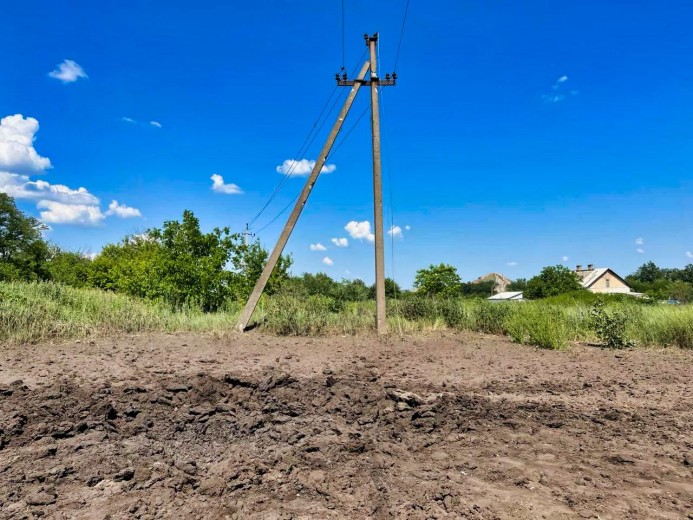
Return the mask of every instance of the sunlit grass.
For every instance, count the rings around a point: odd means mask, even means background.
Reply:
[[[179,331],[205,332],[223,335],[233,333],[241,308],[239,303],[230,304],[223,312],[207,313],[191,308],[175,310],[166,305],[93,289],[79,289],[51,283],[20,283],[0,282],[0,343],[17,344],[56,339],[69,339],[111,334],[156,331],[174,332]],[[459,299],[439,300],[420,298],[411,298],[388,302],[388,322],[391,334],[400,335],[442,330],[472,331],[510,336],[515,342],[551,349],[564,349],[574,342],[598,342],[589,322],[589,305],[581,302],[506,302],[492,303],[482,300]],[[375,302],[346,303],[319,296],[300,298],[282,295],[262,298],[252,320],[260,329],[271,334],[302,336],[329,335],[349,335],[372,333],[375,329]],[[626,337],[637,346],[673,346],[693,349],[693,306],[645,305],[615,300],[607,305],[626,316]]]

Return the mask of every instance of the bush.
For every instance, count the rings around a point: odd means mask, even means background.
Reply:
[[[505,321],[511,312],[511,306],[516,305],[517,302],[508,303],[498,302],[490,302],[484,301],[478,306],[476,314],[476,325],[475,330],[482,332],[494,334],[506,334],[506,327]]]
[[[407,320],[432,320],[438,317],[436,309],[436,303],[433,299],[417,296],[412,296],[412,297],[397,301],[396,305],[391,305],[391,307],[396,314]]]
[[[602,342],[609,348],[619,349],[632,347],[633,343],[626,338],[626,331],[627,319],[624,313],[615,308],[607,310],[603,301],[598,301],[590,308],[590,326]]]

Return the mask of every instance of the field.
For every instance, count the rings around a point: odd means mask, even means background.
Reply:
[[[617,351],[575,344],[569,351],[543,350],[517,344],[504,337],[467,332],[432,332],[380,340],[374,336],[280,337],[257,331],[220,337],[199,333],[112,334],[77,340],[6,346],[0,350],[0,518],[255,518],[259,519],[336,518],[616,519],[685,518],[693,512],[693,391],[691,350],[642,348]]]

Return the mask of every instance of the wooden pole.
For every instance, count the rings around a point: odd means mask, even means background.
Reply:
[[[370,49],[371,97],[371,120],[372,130],[373,168],[374,214],[375,259],[376,309],[376,327],[379,334],[387,334],[388,327],[386,313],[384,246],[383,209],[381,161],[379,106],[378,90],[379,82],[377,75],[376,58],[376,46],[378,38],[378,33],[368,39]]]
[[[276,265],[306,203],[329,153],[351,107],[368,69],[372,66],[370,62],[366,62],[360,72],[334,124],[325,144],[316,161],[315,165],[283,230],[250,296],[237,324],[236,329],[241,332],[245,331],[265,287]]]

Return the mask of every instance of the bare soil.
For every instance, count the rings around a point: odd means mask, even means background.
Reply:
[[[0,518],[246,518],[269,519],[395,518],[550,519],[577,518],[693,518],[693,351],[676,350],[634,350],[618,352],[577,345],[568,352],[543,351],[513,344],[502,338],[474,334],[441,334],[425,337],[381,340],[371,337],[279,338],[252,333],[219,339],[204,335],[142,335],[78,342],[0,348]]]

